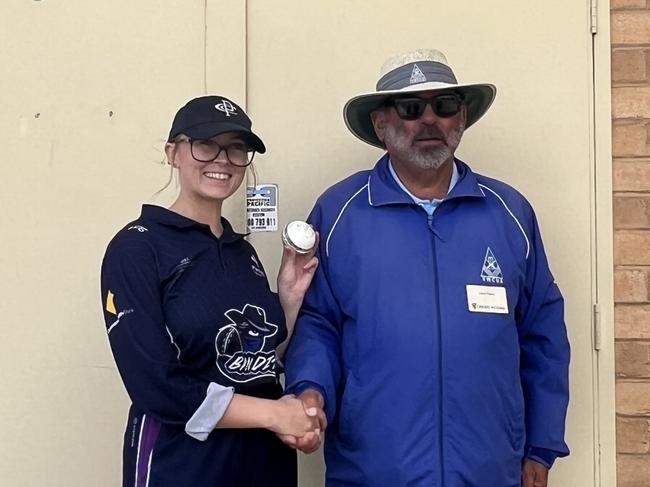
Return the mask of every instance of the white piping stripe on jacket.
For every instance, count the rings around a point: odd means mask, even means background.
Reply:
[[[495,195],[499,200],[516,223],[524,237],[526,242],[527,247],[526,254],[526,260],[529,256],[530,247],[530,243],[528,238],[522,226],[519,221],[504,201],[499,194],[490,188],[484,185],[479,183],[479,187],[486,189]]]
[[[139,436],[138,443],[138,448],[137,450],[136,461],[135,478],[134,487],[138,487],[138,473],[139,465],[140,451],[142,442],[142,438],[144,426],[146,419],[146,414],[143,414],[142,419]]]
[[[149,487],[150,475],[152,459],[153,452],[153,448],[152,448],[149,455],[147,470],[147,478],[145,487]]]
[[[121,318],[126,314],[128,314],[127,311],[122,311],[117,315],[117,319],[111,324],[107,330],[107,333],[110,334],[114,327],[115,328],[119,323]]]
[[[349,198],[343,206],[336,219],[333,226],[328,235],[326,241],[326,256],[329,257],[329,245],[330,239],[343,213],[351,201],[365,189],[368,187],[368,183],[367,183],[362,187],[353,195]]]
[[[173,344],[177,351],[177,358],[180,362],[180,359],[181,351],[179,347],[176,343],[173,336],[172,336],[171,332],[167,326],[166,324],[165,327],[165,328],[170,338],[171,344]]]

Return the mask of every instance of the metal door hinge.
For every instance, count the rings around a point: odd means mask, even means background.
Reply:
[[[594,348],[597,352],[601,349],[602,343],[601,314],[600,305],[596,303],[593,306],[593,312],[594,334]]]
[[[590,27],[592,35],[596,34],[598,30],[598,0],[590,0]]]

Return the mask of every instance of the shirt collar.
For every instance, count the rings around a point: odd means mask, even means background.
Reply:
[[[388,164],[389,172],[399,187],[411,197],[414,202],[420,205],[428,205],[442,202],[445,198],[438,199],[434,198],[431,200],[422,199],[411,193],[409,189],[404,185],[395,171],[392,162],[389,157]],[[459,172],[455,160],[453,163],[452,174],[447,192],[448,195],[460,179]]]
[[[209,226],[186,217],[166,208],[155,205],[145,204],[142,205],[141,218],[144,220],[151,221],[165,226],[182,229],[195,228],[208,232],[214,236]],[[241,234],[234,231],[228,220],[222,217],[221,222],[223,229],[222,236],[218,239],[224,242],[229,242],[239,240],[247,236],[246,234]]]
[[[403,190],[395,179],[391,174],[389,166],[389,157],[387,152],[377,163],[370,173],[368,180],[368,195],[370,206],[379,206],[391,204],[413,204],[413,200],[409,194]],[[456,158],[454,166],[458,173],[457,179],[452,188],[450,183],[450,190],[445,200],[464,197],[478,197],[483,198],[485,195],[479,186],[476,176],[472,171],[467,164]]]

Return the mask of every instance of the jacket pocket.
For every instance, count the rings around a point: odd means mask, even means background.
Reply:
[[[508,398],[509,411],[508,412],[508,431],[512,448],[516,451],[523,451],[525,440],[525,409],[523,397],[523,392],[520,384],[518,384],[511,393]]]

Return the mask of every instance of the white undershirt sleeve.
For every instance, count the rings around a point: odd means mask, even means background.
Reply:
[[[185,425],[185,433],[200,441],[205,441],[208,437],[210,433],[216,426],[223,416],[231,401],[234,394],[234,387],[227,387],[214,383],[210,383],[208,387],[205,399]]]

